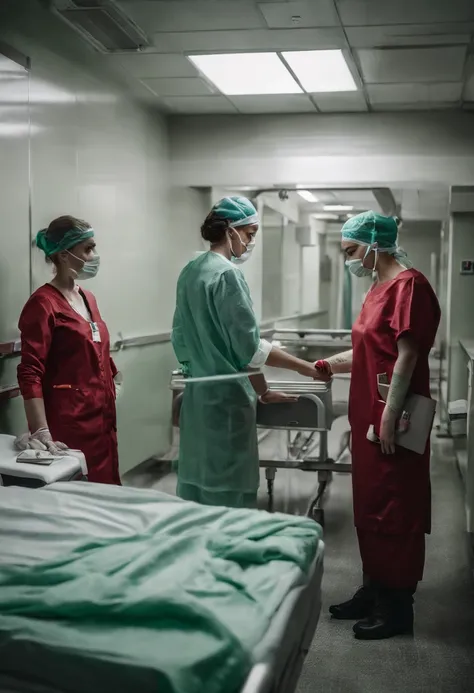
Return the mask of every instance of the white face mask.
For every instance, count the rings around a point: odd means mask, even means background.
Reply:
[[[233,229],[232,230],[236,233],[239,240],[242,245],[245,249],[243,253],[242,253],[240,257],[235,256],[232,249],[232,242],[230,246],[232,255],[231,261],[235,264],[242,264],[246,262],[251,256],[257,242],[253,239],[247,244],[244,243],[241,238],[239,233]]]
[[[72,270],[76,276],[76,278],[83,281],[94,278],[97,274],[99,270],[100,264],[100,256],[97,254],[90,260],[85,261],[71,253],[70,251],[66,251],[77,260],[83,263],[83,267],[79,271]]]
[[[377,260],[378,256],[378,250],[369,246],[366,252],[363,260],[359,259],[348,259],[345,263],[351,273],[355,276],[359,278],[374,275],[376,271]],[[367,268],[363,265],[363,262],[373,248],[374,252],[375,256],[374,261],[374,266],[372,270]]]

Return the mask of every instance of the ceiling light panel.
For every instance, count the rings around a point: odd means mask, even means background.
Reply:
[[[317,50],[315,51],[299,51],[283,52],[282,56],[291,68],[305,90],[310,93],[344,92],[357,91],[357,86],[341,50]]]
[[[299,196],[300,196],[306,201],[310,203],[316,203],[318,200],[313,193],[307,190],[297,190]]]
[[[188,57],[202,74],[209,80],[224,94],[229,96],[248,95],[283,94],[292,94],[303,93],[300,87],[280,59],[276,53],[242,53],[234,54],[194,55]]]
[[[354,208],[353,206],[347,205],[324,205],[324,211],[331,212],[351,212]]]

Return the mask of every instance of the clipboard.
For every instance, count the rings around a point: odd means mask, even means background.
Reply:
[[[402,413],[397,424],[397,429],[395,435],[395,444],[420,455],[424,454],[431,432],[436,411],[436,400],[417,394],[409,394],[405,402]],[[367,438],[372,442],[379,442],[379,433],[383,411],[385,407],[390,385],[386,374],[377,375],[378,391],[381,399],[375,402],[373,410],[373,425],[368,429]]]

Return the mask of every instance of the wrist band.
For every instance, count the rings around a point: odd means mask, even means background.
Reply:
[[[325,360],[318,360],[315,364],[316,369],[322,370],[323,371],[327,373],[328,375],[332,375],[332,370],[331,366],[329,362]]]
[[[258,397],[258,401],[261,403],[265,403],[263,401],[263,399],[270,391],[270,389],[268,387],[267,389],[263,394]]]

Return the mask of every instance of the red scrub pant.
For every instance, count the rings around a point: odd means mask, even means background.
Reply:
[[[364,573],[370,580],[390,589],[407,589],[416,588],[417,583],[422,580],[423,576],[425,557],[425,533],[397,534],[386,534],[361,530],[357,530],[360,552]]]

